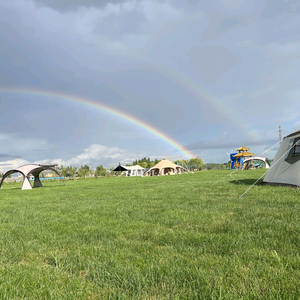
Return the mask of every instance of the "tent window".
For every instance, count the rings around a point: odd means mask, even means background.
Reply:
[[[294,146],[293,150],[292,157],[300,156],[300,144],[299,146],[298,144]]]
[[[288,148],[286,149],[292,149],[292,146],[294,142],[294,139],[291,139],[289,142]],[[287,153],[285,159],[288,159],[290,157],[291,153],[291,151],[290,151],[288,152]]]
[[[293,163],[300,160],[300,137],[294,139],[292,145],[294,146],[290,146],[291,144],[290,142],[289,148],[290,147],[292,147],[288,154],[286,158],[286,161],[290,163]]]

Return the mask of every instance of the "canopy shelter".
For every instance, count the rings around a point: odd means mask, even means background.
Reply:
[[[126,176],[126,177],[135,176],[143,176],[144,172],[145,169],[138,165],[130,166],[123,166],[119,164],[120,165],[113,170],[115,172],[119,171],[120,172],[125,172]]]
[[[264,179],[263,183],[273,185],[286,185],[300,187],[300,131],[297,131],[283,138],[280,146],[275,156],[271,167],[268,171]]]
[[[54,167],[58,166],[56,165],[49,165],[31,164],[27,164],[16,169],[10,170],[5,173],[2,178],[0,184],[0,188],[1,188],[3,181],[10,175],[14,173],[21,173],[23,177],[23,184],[21,189],[24,190],[32,189],[32,187],[30,181],[30,176],[33,175],[34,177],[34,181],[33,188],[38,187],[42,187],[42,184],[39,178],[39,174],[43,171],[48,170],[50,170],[54,172],[60,177],[61,177],[57,170]]]
[[[241,169],[246,169],[244,170],[251,169],[264,168],[269,169],[270,167],[270,163],[268,159],[264,157],[256,156],[252,156],[254,157],[246,158],[241,166]]]
[[[181,166],[177,165],[165,158],[164,157],[161,161],[147,171],[147,173],[151,175],[152,176],[164,175],[168,175],[181,174],[181,170],[183,169],[187,171],[189,171],[188,170]]]

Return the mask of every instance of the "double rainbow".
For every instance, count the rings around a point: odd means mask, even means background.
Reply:
[[[132,124],[147,131],[161,139],[168,144],[174,148],[180,151],[183,155],[189,159],[196,156],[192,152],[186,149],[176,141],[172,138],[151,125],[144,122],[135,117],[103,104],[91,99],[87,98],[78,97],[73,95],[44,90],[19,87],[0,87],[0,93],[4,93],[22,95],[33,95],[46,97],[50,97],[58,99],[63,100],[70,103],[77,103],[87,107],[91,107],[96,109],[102,112],[106,112],[119,118],[123,119]]]

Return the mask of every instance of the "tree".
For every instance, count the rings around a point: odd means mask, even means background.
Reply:
[[[126,166],[139,165],[144,168],[150,168],[157,164],[160,160],[156,159],[153,161],[150,160],[150,158],[143,157],[145,158],[141,158],[143,159],[133,161],[132,164],[126,164]]]
[[[155,160],[156,161],[152,161],[148,163],[148,167],[149,169],[156,165],[159,161]]]
[[[57,174],[53,171],[51,169],[51,177],[55,180],[56,180]]]
[[[77,171],[77,167],[68,166],[67,169],[67,173],[68,171],[67,176],[73,178],[74,178]]]
[[[63,177],[67,177],[68,175],[68,168],[63,166],[62,164],[61,166],[61,174]]]
[[[102,166],[104,165],[99,165],[101,166],[97,166],[94,174],[95,174],[96,177],[101,176],[106,176],[108,175],[108,171],[107,169]]]
[[[189,164],[191,168],[199,169],[200,167],[204,166],[204,164],[202,160],[203,159],[201,159],[198,157],[194,158],[193,158],[189,160]]]
[[[64,167],[62,164],[60,168],[61,170],[61,175],[66,178],[67,177],[69,177],[74,178],[77,170],[77,167],[70,166]]]
[[[148,167],[148,163],[145,161],[143,161],[138,164],[143,168],[147,168]]]
[[[183,160],[177,160],[172,162],[175,164],[180,165],[184,167],[187,167],[188,163],[189,165],[189,160],[187,160],[181,159]]]
[[[89,166],[87,165],[82,166],[82,164],[80,168],[78,171],[78,175],[79,177],[84,178],[88,176],[91,172],[91,170]]]

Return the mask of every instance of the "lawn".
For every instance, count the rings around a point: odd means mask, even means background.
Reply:
[[[237,199],[266,171],[262,170],[238,171],[213,186],[211,185],[232,171],[211,171],[176,176],[133,178],[116,177],[69,181],[63,186],[61,182],[43,182],[44,188],[20,191],[21,184],[5,184],[0,191],[0,299],[292,299],[300,299],[300,241],[299,190],[290,188],[256,185],[243,198]]]

